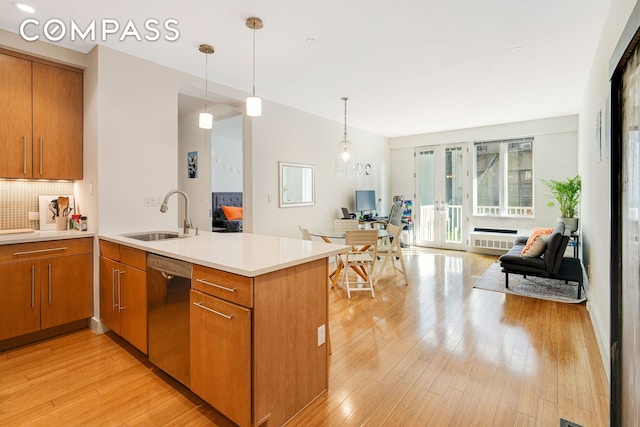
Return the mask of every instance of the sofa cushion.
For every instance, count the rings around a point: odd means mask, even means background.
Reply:
[[[526,257],[540,257],[546,249],[548,236],[543,234],[537,234],[528,242],[521,252],[521,256]]]
[[[236,220],[243,219],[243,208],[241,207],[228,206],[222,205],[221,208],[223,212],[226,219],[231,221]]]
[[[547,241],[542,240],[538,240],[539,236],[549,235],[553,232],[554,228],[549,228],[535,227],[528,238],[524,248],[521,253],[522,256],[540,256],[544,250]],[[535,249],[532,253],[528,253],[530,249],[535,245],[536,245]]]

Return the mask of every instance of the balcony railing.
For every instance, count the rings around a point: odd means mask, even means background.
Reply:
[[[458,243],[462,242],[462,205],[447,205],[443,206],[429,205],[420,205],[420,214],[418,228],[418,240],[432,242],[436,242],[436,227],[442,227],[444,231],[444,242],[451,243]]]

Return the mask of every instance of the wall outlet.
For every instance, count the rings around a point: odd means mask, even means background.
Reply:
[[[152,196],[144,196],[144,207],[154,207],[155,205],[155,198]]]
[[[33,221],[35,220],[39,220],[39,212],[28,212],[28,220]]]
[[[326,341],[326,337],[325,326],[324,324],[319,327],[318,326],[317,334],[318,346],[324,345]]]

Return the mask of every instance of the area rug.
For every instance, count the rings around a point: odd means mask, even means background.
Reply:
[[[580,299],[576,299],[577,293],[577,283],[571,282],[566,285],[564,281],[528,276],[525,279],[522,275],[509,274],[509,289],[505,288],[505,275],[501,270],[499,263],[495,261],[478,279],[473,288],[484,289],[499,292],[514,294],[529,297],[549,300],[567,303],[580,303],[586,300],[584,289]]]

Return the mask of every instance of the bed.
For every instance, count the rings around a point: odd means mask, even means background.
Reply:
[[[243,222],[241,210],[240,211],[240,218],[236,218],[228,219],[223,210],[223,206],[235,208],[242,208],[243,204],[243,196],[242,192],[212,192],[212,211],[213,215],[212,222],[212,231],[221,232],[242,232],[243,228]],[[237,215],[238,209],[234,209],[234,210]]]

